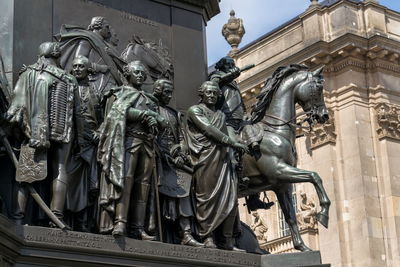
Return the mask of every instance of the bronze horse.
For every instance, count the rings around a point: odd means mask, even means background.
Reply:
[[[248,187],[240,191],[240,197],[264,191],[271,190],[275,192],[286,221],[290,228],[294,246],[296,250],[306,251],[310,250],[303,242],[298,229],[292,196],[292,184],[308,182],[313,184],[318,195],[321,209],[317,216],[317,220],[324,226],[328,227],[330,201],[323,186],[321,178],[317,173],[296,168],[297,160],[295,144],[296,134],[296,103],[300,105],[307,116],[307,120],[310,124],[317,123],[324,123],[329,119],[323,96],[323,85],[322,68],[312,72],[304,65],[295,64],[285,67],[281,67],[276,70],[271,78],[267,80],[265,85],[258,97],[258,101],[252,111],[251,124],[244,127],[249,127],[242,132],[242,138],[249,143],[259,143],[254,152],[256,156],[244,155],[243,160],[244,176],[250,178]],[[250,137],[245,133],[249,131],[253,133]]]

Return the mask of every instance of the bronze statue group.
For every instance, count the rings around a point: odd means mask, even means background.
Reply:
[[[9,125],[21,133],[21,145],[18,161],[11,149],[7,149],[16,167],[16,187],[11,214],[17,224],[28,223],[47,226],[50,218],[50,226],[78,231],[111,234],[116,237],[126,236],[141,240],[165,242],[190,246],[262,253],[255,236],[247,226],[240,222],[238,211],[238,198],[245,196],[248,210],[267,209],[274,203],[265,203],[259,199],[259,192],[272,189],[276,194],[292,233],[295,248],[304,251],[309,250],[299,234],[291,197],[290,183],[311,182],[316,188],[322,209],[316,217],[324,226],[328,225],[330,202],[323,187],[321,178],[315,173],[296,168],[296,154],[294,145],[296,124],[295,103],[300,103],[308,117],[302,121],[324,123],[328,118],[323,96],[322,68],[311,73],[306,66],[297,64],[278,68],[266,84],[252,113],[252,119],[244,121],[245,106],[235,79],[250,66],[239,69],[231,57],[223,57],[215,66],[215,70],[198,90],[199,103],[189,108],[184,116],[168,105],[174,93],[172,67],[169,60],[160,56],[157,61],[160,70],[152,71],[151,60],[145,57],[152,53],[138,36],[120,56],[116,49],[118,38],[105,17],[93,17],[87,29],[63,25],[55,42],[46,42],[39,45],[39,61],[22,69],[13,91],[12,100],[4,116]],[[34,198],[40,209],[28,201],[30,195]],[[133,53],[147,48],[144,54]],[[7,139],[2,141],[9,147]]]
[[[151,93],[142,88],[150,72],[141,60],[125,62],[116,50],[117,38],[105,17],[94,17],[87,29],[63,25],[56,42],[45,42],[40,45],[38,62],[24,67],[15,86],[11,103],[5,117],[12,126],[22,132],[21,147],[16,168],[17,188],[15,192],[11,217],[19,224],[24,224],[26,218],[29,195],[48,191],[50,213],[54,215],[49,225],[78,231],[125,236],[148,241],[158,240],[191,246],[243,251],[235,247],[235,239],[240,233],[241,227],[238,211],[238,185],[241,179],[241,156],[249,150],[236,136],[243,120],[245,109],[239,90],[234,79],[240,75],[240,69],[236,67],[232,58],[226,57],[220,60],[208,80],[202,84],[198,91],[200,102],[187,111],[186,117],[168,105],[174,93],[174,86],[170,75],[161,75],[153,82]],[[256,208],[266,208],[256,194],[249,201]],[[39,215],[30,213],[30,222],[40,221]],[[40,208],[49,208],[42,204]]]

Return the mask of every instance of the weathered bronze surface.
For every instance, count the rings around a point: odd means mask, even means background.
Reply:
[[[322,68],[312,72],[304,65],[293,64],[285,67],[281,67],[276,70],[271,78],[266,81],[265,86],[258,97],[258,101],[252,111],[251,124],[247,125],[242,132],[242,137],[251,147],[252,155],[246,154],[243,158],[243,175],[250,178],[247,188],[241,190],[240,195],[244,196],[262,191],[270,190],[274,191],[276,195],[292,234],[294,248],[304,251],[310,250],[304,243],[299,233],[293,204],[291,183],[299,183],[308,182],[313,184],[318,194],[321,210],[317,216],[317,220],[326,227],[328,226],[330,201],[322,184],[322,180],[317,173],[296,168],[297,158],[295,146],[296,128],[301,126],[296,123],[296,114],[295,103],[299,104],[307,115],[306,120],[311,125],[315,123],[325,123],[329,118],[323,96],[323,85]]]
[[[161,42],[156,44],[135,35],[121,55],[118,51],[118,28],[112,28],[106,17],[94,16],[87,29],[63,24],[55,42],[46,42],[39,46],[39,60],[34,64],[23,68],[11,95],[5,76],[0,75],[0,135],[4,150],[17,163],[12,218],[19,224],[27,223],[48,226],[48,216],[51,220],[50,226],[108,235],[113,240],[122,240],[123,236],[150,241],[159,241],[196,247],[216,248],[262,254],[267,253],[259,248],[257,238],[248,226],[241,224],[238,214],[238,197],[246,196],[249,210],[270,207],[258,199],[259,193],[266,190],[275,191],[292,232],[295,248],[304,251],[308,250],[300,237],[293,208],[290,183],[309,182],[315,184],[321,207],[316,219],[327,227],[330,203],[317,173],[296,169],[296,154],[294,146],[296,122],[294,103],[299,103],[306,113],[309,124],[323,123],[329,118],[323,99],[321,70],[311,72],[303,65],[293,65],[279,68],[267,82],[252,113],[251,120],[244,120],[246,110],[235,79],[243,72],[255,66],[236,67],[233,58],[225,57],[216,64],[216,69],[199,88],[200,103],[188,109],[185,116],[169,105],[172,99],[186,96],[174,93],[176,73],[169,52]],[[31,216],[32,207],[27,209],[27,201],[30,193],[48,215]],[[14,130],[20,131],[21,150],[16,151],[7,139]],[[0,213],[3,204],[0,198]]]
[[[195,213],[193,208],[192,183],[192,165],[185,150],[186,144],[182,131],[182,119],[183,115],[179,112],[168,106],[173,93],[173,84],[170,80],[160,79],[155,82],[153,95],[158,99],[160,115],[166,120],[166,127],[158,134],[156,143],[157,159],[157,169],[159,181],[159,187],[158,189],[162,196],[160,206],[165,223],[166,228],[170,230],[164,232],[165,240],[171,243],[180,243],[184,245],[199,247],[203,247],[203,244],[196,241],[192,235],[192,226],[194,222]]]
[[[230,250],[234,249],[233,238],[233,230],[237,213],[237,177],[236,172],[232,163],[232,148],[242,151],[247,150],[246,146],[238,142],[229,136],[227,127],[225,114],[221,111],[214,108],[220,93],[218,84],[211,81],[203,83],[199,90],[199,94],[201,98],[200,104],[193,106],[187,111],[187,124],[185,127],[187,137],[189,153],[195,170],[193,177],[194,181],[194,189],[196,197],[196,215],[199,226],[199,235],[205,239],[205,246],[211,248],[216,247],[215,244],[213,234],[217,227],[221,227],[222,237],[224,238],[223,247]]]
[[[24,217],[28,191],[22,183],[31,183],[41,181],[48,177],[52,178],[52,194],[50,207],[52,211],[58,218],[62,219],[68,184],[71,177],[67,171],[74,138],[74,92],[77,85],[75,79],[57,66],[57,61],[60,55],[59,43],[44,42],[39,48],[39,59],[36,64],[24,68],[15,87],[12,101],[7,113],[7,117],[10,123],[18,125],[25,137],[21,149],[17,171],[16,180],[21,184],[17,189],[13,217],[20,222]]]
[[[111,231],[113,235],[127,235],[128,214],[131,218],[130,223],[131,232],[130,236],[140,239],[151,240],[155,238],[145,233],[145,223],[147,207],[153,177],[154,159],[154,139],[160,128],[164,126],[164,120],[158,113],[157,100],[151,95],[141,90],[141,86],[146,78],[146,69],[140,61],[133,61],[124,67],[124,75],[130,85],[115,88],[113,94],[108,100],[111,104],[103,125],[100,129],[99,148],[98,158],[102,166],[103,172],[100,193],[101,216],[100,221],[100,232],[107,233]]]

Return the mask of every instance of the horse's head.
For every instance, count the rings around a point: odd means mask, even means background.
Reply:
[[[311,123],[325,123],[329,118],[328,112],[325,103],[323,93],[323,87],[324,79],[322,74],[323,68],[322,67],[312,72],[310,71],[305,71],[305,76],[300,83],[298,83],[296,87],[294,92],[295,102],[299,104],[302,108],[308,115],[308,121]]]

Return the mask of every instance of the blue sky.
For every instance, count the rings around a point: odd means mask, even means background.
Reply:
[[[310,3],[310,0],[221,0],[220,5],[221,13],[216,16],[209,21],[206,29],[207,33],[208,64],[211,65],[229,52],[230,47],[221,34],[221,29],[228,19],[230,10],[234,9],[236,13],[236,17],[243,19],[246,32],[239,47],[243,46],[300,14],[306,10]],[[380,4],[396,11],[400,11],[400,0],[379,0]]]

